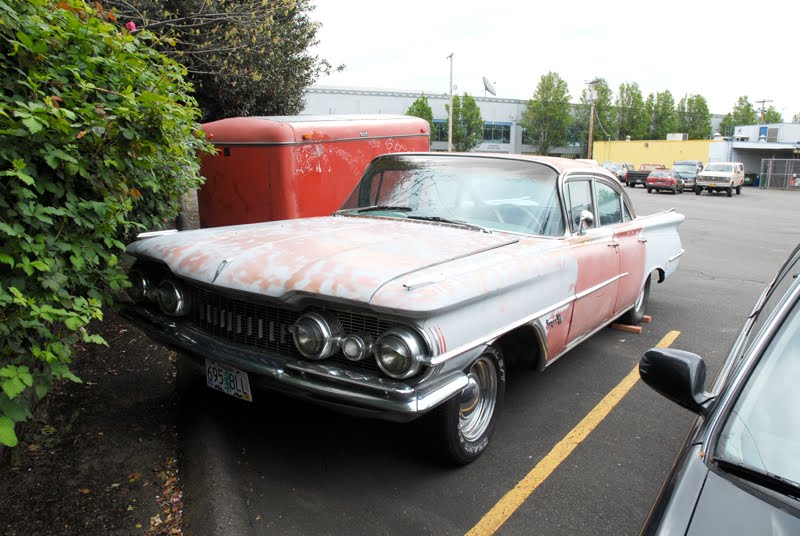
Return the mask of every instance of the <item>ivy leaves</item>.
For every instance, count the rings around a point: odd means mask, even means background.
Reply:
[[[81,0],[1,0],[0,5],[0,88],[0,339],[5,342],[0,348],[0,444],[16,445],[15,424],[29,418],[29,403],[45,395],[55,380],[81,381],[69,371],[73,346],[79,342],[105,344],[101,337],[90,333],[92,321],[101,321],[103,305],[111,302],[111,295],[128,284],[119,262],[126,243],[138,230],[162,228],[175,216],[181,194],[200,185],[198,155],[210,148],[198,130],[199,111],[183,76],[184,67],[155,51],[156,38],[145,30],[132,34],[114,23],[114,18]]]

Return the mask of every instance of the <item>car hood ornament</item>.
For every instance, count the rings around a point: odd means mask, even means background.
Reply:
[[[234,258],[227,258],[222,261],[217,268],[215,272],[215,274],[211,282],[212,285],[217,279],[222,272],[233,259]]]

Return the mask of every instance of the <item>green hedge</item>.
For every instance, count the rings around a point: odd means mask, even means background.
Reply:
[[[210,150],[196,122],[200,116],[182,67],[149,47],[155,37],[144,30],[132,35],[119,20],[95,3],[90,6],[81,0],[0,0],[0,62],[3,74],[0,85],[0,299],[0,444],[16,446],[15,424],[29,417],[29,402],[45,395],[56,379],[79,381],[69,370],[72,347],[79,341],[104,344],[102,338],[89,332],[90,321],[102,319],[102,306],[110,301],[110,295],[128,284],[119,261],[125,242],[139,230],[162,228],[177,215],[181,194],[200,185],[198,153]]]

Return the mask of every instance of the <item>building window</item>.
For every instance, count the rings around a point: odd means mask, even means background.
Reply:
[[[484,130],[483,141],[489,143],[510,143],[511,123],[484,122]]]
[[[448,142],[448,134],[447,121],[434,119],[431,140],[431,142]]]

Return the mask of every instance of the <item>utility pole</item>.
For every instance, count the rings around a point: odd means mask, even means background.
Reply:
[[[595,90],[594,85],[599,81],[598,79],[594,79],[586,84],[590,87],[590,96],[591,100],[590,113],[589,134],[587,154],[587,160],[592,158],[593,129],[594,116],[595,98]]]
[[[452,140],[453,106],[453,52],[446,58],[450,60],[450,70],[449,93],[449,108],[448,131],[448,152],[452,152],[453,148]]]
[[[759,120],[759,124],[763,123],[765,110],[764,106],[766,103],[770,103],[774,101],[771,100],[763,100],[754,102],[762,104],[761,105],[760,115]]]

